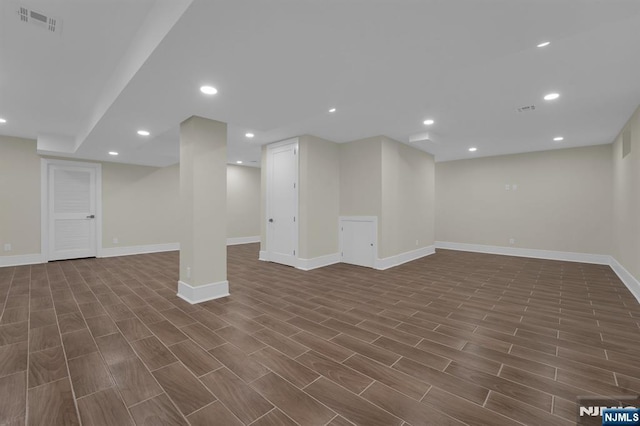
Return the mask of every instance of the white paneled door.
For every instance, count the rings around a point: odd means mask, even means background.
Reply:
[[[374,267],[376,248],[376,222],[374,219],[362,218],[341,218],[340,222],[341,232],[341,236],[342,262],[361,266],[370,267]]]
[[[96,168],[49,164],[48,170],[48,260],[56,260],[95,257],[97,253],[97,233],[96,224],[99,219],[95,216],[97,211],[96,188]]]
[[[278,144],[267,149],[267,244],[268,260],[296,267],[298,232],[297,213],[298,209],[297,188],[298,169],[297,154],[297,141],[292,143]]]

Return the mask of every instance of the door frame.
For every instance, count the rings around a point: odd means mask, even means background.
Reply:
[[[96,257],[101,257],[102,251],[102,168],[100,163],[96,163],[42,158],[41,162],[41,252],[42,262],[46,263],[50,261],[49,244],[49,171],[51,165],[73,167],[94,168],[96,177],[95,183],[96,209],[96,218],[95,222],[96,230]]]
[[[293,255],[295,263],[293,266],[295,267],[299,258],[299,193],[299,138],[296,137],[267,145],[266,153],[267,157],[266,167],[267,165],[266,200],[266,204],[265,208],[266,214],[263,219],[265,224],[266,234],[266,240],[265,261],[272,261],[272,253],[271,249],[272,231],[268,221],[271,211],[271,192],[270,177],[274,166],[270,160],[271,151],[288,145],[292,145],[294,149],[295,161],[295,180],[294,203],[295,205],[294,212],[296,219],[294,229],[294,247],[295,255]]]
[[[339,226],[338,230],[339,234],[339,246],[340,258],[343,259],[343,249],[344,245],[342,228],[344,222],[373,222],[373,242],[374,246],[372,263],[371,267],[375,269],[377,264],[378,254],[378,216],[339,216]]]

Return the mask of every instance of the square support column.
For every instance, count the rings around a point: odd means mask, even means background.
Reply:
[[[226,210],[227,124],[221,122],[194,116],[180,124],[180,193],[181,215],[180,264],[180,279],[178,283],[178,296],[192,304],[230,295],[227,276],[226,225]]]

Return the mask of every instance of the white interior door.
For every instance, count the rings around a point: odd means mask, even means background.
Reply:
[[[267,148],[267,244],[268,260],[296,267],[296,255],[298,239],[298,225],[297,221],[298,201],[297,196],[298,192],[297,183],[298,174],[297,151],[297,142],[277,146]]]
[[[373,267],[374,263],[376,247],[376,224],[374,220],[341,219],[341,234],[342,256],[342,262],[367,267]]]
[[[50,164],[48,170],[48,204],[49,260],[55,260],[93,257],[97,255],[96,220],[96,168]]]

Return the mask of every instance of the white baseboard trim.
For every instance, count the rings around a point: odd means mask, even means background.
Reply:
[[[269,261],[269,259],[268,252],[264,250],[260,250],[259,255],[259,260],[262,261]]]
[[[136,246],[130,246],[106,248],[102,248],[97,257],[111,257],[133,255],[151,253],[171,251],[176,251],[180,249],[180,243],[168,243],[166,244],[160,244]]]
[[[177,296],[191,304],[195,304],[224,297],[229,296],[229,284],[227,280],[198,286],[192,286],[189,284],[178,280],[178,291]]]
[[[502,255],[564,261],[596,264],[609,265],[611,257],[608,255],[604,255],[556,251],[533,249],[520,248],[497,246],[437,241],[435,244],[436,248],[463,251]]]
[[[435,253],[435,245],[431,245],[425,247],[396,255],[384,258],[376,258],[374,268],[378,270],[384,270],[430,255]]]
[[[638,301],[640,304],[640,281],[637,279],[620,264],[615,258],[611,257],[610,266],[617,275]]]
[[[307,271],[327,266],[341,262],[341,258],[340,253],[334,253],[322,256],[309,259],[298,258],[297,263],[297,268],[302,270]]]
[[[37,254],[20,255],[4,256],[0,256],[0,267],[5,267],[27,265],[44,263],[43,256],[39,253]]]
[[[227,245],[236,245],[252,243],[259,243],[260,241],[260,236],[250,236],[248,237],[241,237],[227,238]]]

